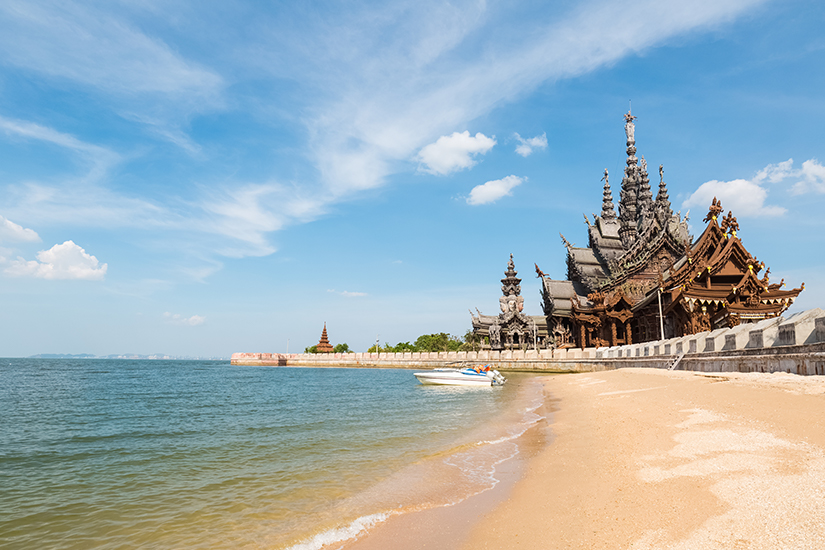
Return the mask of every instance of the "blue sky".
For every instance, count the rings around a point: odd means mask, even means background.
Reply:
[[[392,2],[41,2],[5,0],[0,12],[0,357],[48,353],[228,355],[236,351],[287,351],[315,344],[326,321],[331,341],[363,351],[377,339],[394,343],[432,332],[464,333],[470,326],[469,308],[495,314],[506,260],[513,252],[529,314],[541,314],[534,262],[554,278],[565,278],[564,251],[558,234],[579,245],[587,244],[583,215],[600,211],[602,170],[609,169],[616,199],[625,157],[622,116],[632,99],[637,145],[652,169],[663,163],[674,209],[690,213],[694,237],[714,194],[738,217],[744,244],[772,269],[772,279],[806,287],[793,310],[825,306],[825,100],[825,7],[819,2],[746,0],[665,3],[654,1]]]

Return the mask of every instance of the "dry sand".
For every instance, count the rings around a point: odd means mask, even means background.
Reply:
[[[527,464],[526,472],[504,501],[480,520],[463,546],[467,549],[552,549],[563,548],[655,550],[674,549],[825,549],[825,380],[821,377],[802,377],[784,374],[712,374],[624,368],[618,371],[549,377],[546,382],[547,392],[558,401],[552,429],[556,439]]]

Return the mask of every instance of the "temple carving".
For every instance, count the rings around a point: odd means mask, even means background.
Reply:
[[[769,278],[770,269],[751,254],[737,235],[739,224],[730,210],[724,217],[721,202],[714,198],[704,222],[708,225],[696,241],[689,233],[688,217],[673,213],[664,176],[664,167],[660,164],[658,191],[654,200],[645,157],[636,158],[635,117],[629,112],[624,115],[627,159],[622,178],[617,213],[614,205],[608,170],[604,170],[601,215],[585,216],[588,238],[587,247],[575,247],[561,234],[567,254],[567,280],[555,280],[544,274],[536,264],[536,272],[542,283],[541,290],[544,317],[529,317],[521,313],[523,306],[519,285],[513,295],[503,287],[502,312],[497,318],[473,314],[473,329],[494,349],[513,347],[597,347],[621,345],[677,337],[778,316],[790,306],[805,286],[783,291],[784,280],[773,284]],[[514,295],[520,321],[505,320],[504,302],[509,302]],[[506,275],[516,277],[511,256]],[[493,336],[498,332],[506,335],[505,342]]]

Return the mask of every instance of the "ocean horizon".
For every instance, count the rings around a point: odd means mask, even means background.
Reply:
[[[519,454],[517,438],[542,418],[537,412],[545,397],[534,375],[510,375],[508,384],[498,389],[420,386],[410,370],[231,366],[227,361],[75,359],[1,359],[0,394],[6,410],[0,423],[0,546],[7,548],[264,548],[310,550],[352,538],[393,515],[455,504],[497,485],[496,467]]]

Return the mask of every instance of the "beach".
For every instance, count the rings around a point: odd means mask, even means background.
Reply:
[[[789,549],[822,548],[825,529],[825,379],[784,374],[712,374],[644,369],[624,369],[615,371],[546,377],[547,406],[554,409],[545,428],[550,434],[542,448],[523,463],[519,479],[490,491],[498,496],[477,496],[462,503],[463,510],[430,511],[442,519],[422,518],[424,529],[412,513],[394,525],[391,520],[358,542],[360,548],[377,547],[374,542],[395,540],[394,548],[537,549]],[[466,536],[459,543],[451,531],[469,523]],[[484,508],[483,499],[498,501]]]

